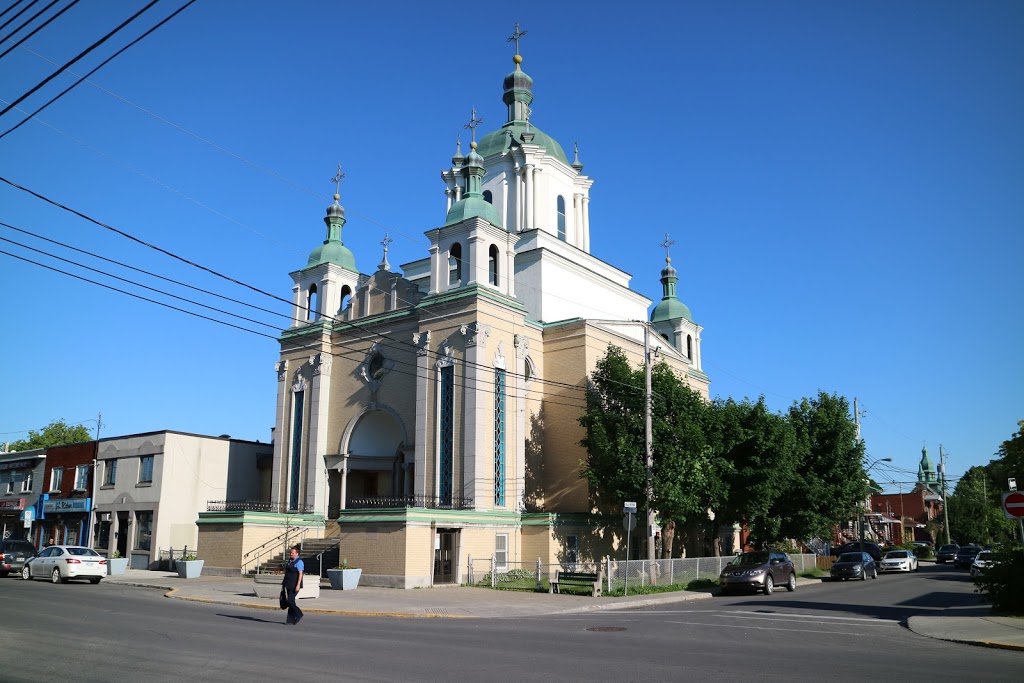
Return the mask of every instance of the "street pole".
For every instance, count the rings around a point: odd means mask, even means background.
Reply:
[[[100,431],[102,424],[101,420],[102,414],[100,411],[96,420],[96,428],[94,449],[94,453],[92,463],[92,481],[90,526],[88,530],[88,548],[94,548],[96,539],[96,532],[98,528],[98,516],[96,498],[96,494],[98,490],[98,442]]]
[[[654,531],[655,515],[652,507],[653,495],[653,458],[652,435],[652,395],[650,333],[648,324],[644,323],[645,396],[645,492],[647,505],[646,518],[647,550],[647,559],[651,561],[655,560],[655,544]]]
[[[945,456],[942,444],[939,445],[940,455],[941,482],[944,522],[945,536],[947,545],[951,543],[950,538],[948,514],[946,477],[945,472]]]

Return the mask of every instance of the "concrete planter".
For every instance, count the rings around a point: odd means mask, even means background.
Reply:
[[[108,558],[107,562],[108,576],[120,575],[124,575],[129,563],[129,558]]]
[[[185,579],[196,578],[200,576],[204,562],[204,560],[177,560],[175,563],[178,576]]]
[[[331,584],[331,588],[335,590],[354,590],[357,588],[361,574],[361,568],[356,569],[328,569],[327,573]]]

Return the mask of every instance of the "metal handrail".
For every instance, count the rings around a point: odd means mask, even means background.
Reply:
[[[340,546],[341,540],[339,537],[334,544],[328,547],[323,549],[316,557],[317,558],[320,575],[320,579],[323,580],[323,563],[322,559],[323,555],[329,551],[334,549]]]
[[[261,561],[263,550],[266,546],[283,541],[288,535],[301,530],[300,544],[303,541],[308,530],[306,527],[294,526],[286,530],[274,538],[249,551],[243,555],[243,562],[241,566],[241,570],[244,575],[245,569],[251,560],[244,559],[249,557],[254,553],[258,553],[255,559],[256,563],[257,573],[260,573]]]

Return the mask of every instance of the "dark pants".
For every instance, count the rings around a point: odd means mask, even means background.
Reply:
[[[288,611],[286,623],[291,624],[296,624],[302,618],[303,613],[296,604],[297,590],[295,589],[286,587],[285,589],[288,603]]]

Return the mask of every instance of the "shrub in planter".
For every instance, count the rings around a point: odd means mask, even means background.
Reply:
[[[195,578],[200,576],[204,561],[197,558],[195,554],[190,554],[178,559],[175,563],[178,576],[182,578]]]
[[[349,566],[346,559],[342,561],[337,568],[327,570],[327,574],[331,584],[331,588],[337,590],[356,590],[361,574],[361,568],[354,568]]]
[[[124,575],[129,563],[129,558],[122,558],[119,551],[115,550],[113,552],[107,560],[108,575]]]

